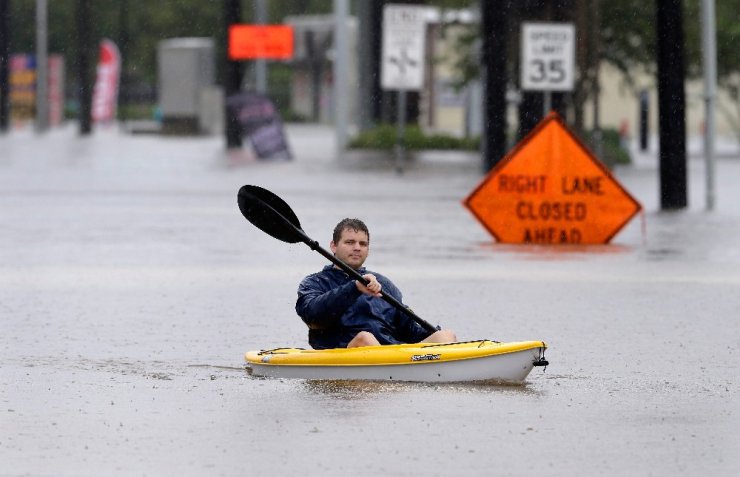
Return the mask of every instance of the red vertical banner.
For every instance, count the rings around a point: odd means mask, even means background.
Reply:
[[[99,59],[97,67],[97,76],[93,92],[92,109],[92,118],[94,122],[109,122],[115,120],[117,109],[117,102],[120,76],[121,60],[119,51],[115,43],[108,39],[104,39],[101,43],[100,48]]]

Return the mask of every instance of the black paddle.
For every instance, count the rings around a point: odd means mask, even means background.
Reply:
[[[366,285],[370,283],[361,276],[357,271],[321,247],[317,242],[308,237],[302,229],[297,217],[288,204],[269,190],[253,185],[243,185],[238,192],[238,204],[241,212],[248,221],[267,234],[283,242],[294,243],[302,242],[325,257],[353,278]],[[381,294],[384,300],[413,319],[428,331],[434,332],[439,329],[418,316],[405,306],[388,294]]]

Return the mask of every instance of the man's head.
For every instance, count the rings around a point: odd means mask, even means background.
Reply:
[[[369,253],[369,232],[367,226],[360,219],[352,219],[346,218],[339,222],[334,230],[332,240],[330,247],[335,256],[346,263],[351,267],[358,270],[364,263]]]

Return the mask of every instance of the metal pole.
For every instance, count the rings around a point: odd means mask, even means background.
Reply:
[[[261,94],[267,94],[267,64],[265,59],[260,58],[255,61],[255,83],[256,91]],[[255,5],[255,12],[256,22],[258,25],[262,25],[266,24],[267,17],[266,4],[266,0],[256,0]]]
[[[347,142],[347,125],[349,121],[347,102],[348,78],[348,59],[349,55],[348,46],[347,21],[348,15],[348,0],[334,0],[334,13],[335,17],[334,34],[334,63],[333,61],[335,127],[336,131],[337,149],[338,157],[341,157]]]
[[[552,108],[552,95],[551,91],[547,90],[543,92],[543,112],[542,116],[543,118],[548,115]]]
[[[8,130],[10,120],[9,97],[10,37],[10,0],[0,0],[0,132],[4,132]]]
[[[91,6],[91,0],[78,0],[75,15],[76,15],[77,41],[77,68],[79,99],[79,133],[83,136],[89,135],[92,131],[92,121],[91,114],[93,85],[91,72],[89,71],[92,40],[91,41],[92,27],[90,18]]]
[[[118,19],[118,46],[120,55],[121,67],[120,72],[119,105],[118,114],[120,122],[127,120],[127,110],[124,106],[128,105],[129,99],[129,77],[127,73],[127,68],[129,48],[128,0],[122,0],[119,2]]]
[[[702,0],[702,37],[704,80],[705,117],[704,148],[706,167],[706,210],[713,210],[715,206],[715,151],[714,147],[715,133],[715,110],[717,75],[716,29],[715,4],[714,0]]]
[[[394,150],[395,150],[395,158],[396,172],[400,174],[404,172],[405,140],[405,130],[407,101],[407,90],[399,90],[397,94],[397,139]]]
[[[224,100],[228,99],[232,95],[237,94],[240,90],[242,75],[242,71],[241,64],[237,61],[228,59],[228,52],[224,56],[225,61],[224,84]],[[241,127],[238,120],[235,116],[234,111],[224,103],[225,120],[226,120],[225,128],[226,144],[227,149],[236,149],[242,147],[242,134]],[[233,24],[239,24],[241,17],[241,4],[240,0],[228,0],[223,3],[224,9],[224,26],[225,36],[222,43],[227,46],[229,27]]]
[[[593,0],[591,7],[591,19],[593,38],[591,41],[592,47],[590,51],[592,55],[594,71],[593,74],[593,135],[594,151],[598,159],[604,161],[603,150],[603,135],[600,115],[601,113],[600,102],[601,89],[600,76],[601,52],[599,24],[601,24],[600,5],[599,0]]]
[[[37,0],[36,3],[36,69],[37,73],[36,78],[36,118],[35,123],[37,132],[42,133],[49,128],[48,85],[48,15],[47,0]]]

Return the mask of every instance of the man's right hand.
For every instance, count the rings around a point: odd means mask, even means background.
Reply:
[[[356,286],[359,291],[370,296],[381,297],[382,295],[380,292],[382,287],[376,277],[372,274],[366,274],[362,277],[369,282],[366,286],[361,282],[359,280],[355,281]]]

